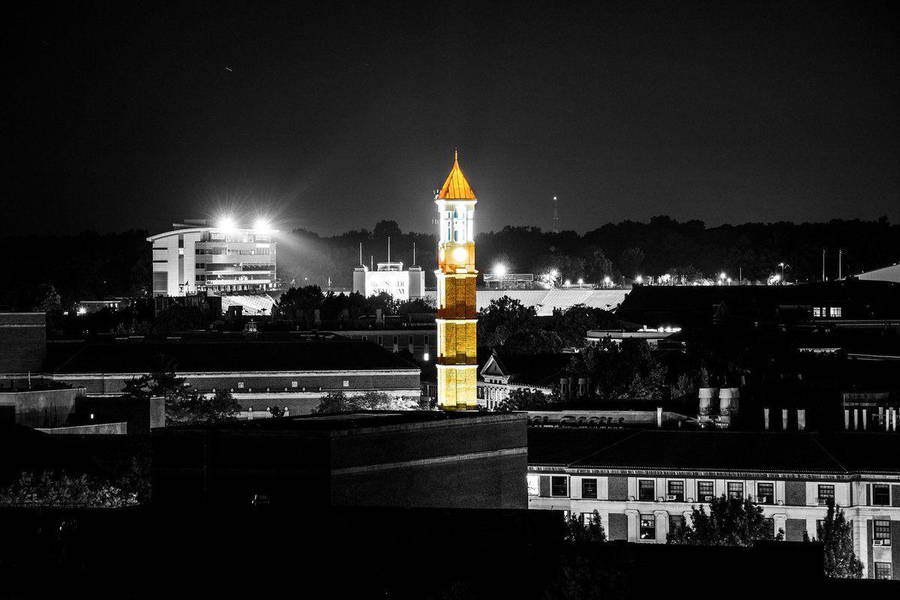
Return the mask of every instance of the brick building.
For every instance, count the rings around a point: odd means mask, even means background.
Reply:
[[[838,433],[834,434],[694,431],[633,431],[545,429],[531,428],[529,432],[529,459],[528,480],[529,508],[571,511],[577,515],[598,511],[610,539],[641,543],[664,543],[670,530],[689,522],[690,509],[718,496],[749,497],[761,505],[774,533],[783,529],[786,541],[802,541],[804,533],[815,538],[817,520],[824,519],[828,498],[843,508],[853,528],[855,550],[868,578],[900,579],[900,435],[881,433]]]

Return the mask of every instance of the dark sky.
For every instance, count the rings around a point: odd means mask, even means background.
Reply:
[[[508,224],[550,225],[552,194],[560,197],[561,227],[583,231],[610,222],[662,214],[712,223],[886,216],[900,222],[900,86],[898,82],[898,15],[889,3],[684,3],[516,3],[493,5],[484,2],[317,4],[293,1],[279,8],[273,3],[166,5],[159,3],[32,3],[7,16],[5,136],[11,153],[0,233],[146,228],[157,232],[180,218],[213,216],[224,210],[275,215],[281,227],[305,227],[325,234],[372,225],[379,219],[396,219],[404,230],[430,230],[434,211],[432,196],[451,166],[453,145],[460,148],[461,163],[479,197],[478,229],[498,229]]]

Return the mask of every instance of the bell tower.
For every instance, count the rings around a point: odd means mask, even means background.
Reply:
[[[445,410],[476,409],[477,368],[477,343],[476,280],[474,230],[474,211],[477,200],[458,163],[458,153],[454,152],[454,165],[435,199],[440,218],[437,281],[437,352],[436,363],[437,371],[438,405]]]

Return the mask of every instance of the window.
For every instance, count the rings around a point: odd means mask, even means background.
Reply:
[[[350,384],[350,381],[348,380],[343,380],[342,384],[344,388],[348,388]]]
[[[639,536],[641,540],[654,540],[656,536],[655,519],[655,515],[640,515],[640,529]]]
[[[244,382],[238,382],[238,389],[244,389]]]
[[[828,485],[822,484],[818,486],[818,505],[827,505],[829,501],[833,503],[835,499],[835,490],[834,485]]]
[[[812,310],[812,314],[814,318],[819,318],[824,316],[824,308],[822,307],[813,307]]]
[[[669,533],[672,535],[676,535],[684,529],[684,517],[681,515],[669,515]]]
[[[890,503],[890,497],[889,486],[886,484],[874,484],[872,487],[872,504],[879,506],[888,506]]]
[[[842,316],[842,307],[837,306],[839,307],[829,307],[829,317],[834,318],[841,318]]]
[[[744,491],[744,484],[741,482],[727,482],[727,494],[729,499],[742,499]]]
[[[292,381],[291,383],[291,387],[293,388],[297,388],[298,386],[298,382],[296,381]]]
[[[873,525],[873,540],[876,545],[891,545],[891,521],[886,519],[884,520],[874,520]]]
[[[680,480],[675,481],[668,481],[667,486],[667,500],[682,502],[684,501],[684,481]]]
[[[773,518],[764,518],[763,523],[768,535],[769,539],[775,539],[775,524]]]
[[[712,481],[698,481],[697,484],[698,501],[705,502],[711,502],[714,496],[714,485]]]
[[[593,478],[586,478],[582,480],[582,498],[590,498],[597,499],[597,479]]]
[[[757,483],[757,502],[760,504],[774,504],[774,483]]]
[[[567,487],[568,478],[564,476],[553,476],[551,479],[551,496],[558,497],[563,497],[568,496],[568,485]]]
[[[892,577],[891,567],[891,563],[885,562],[875,562],[874,565],[875,574],[874,572],[875,579],[884,580],[890,580]]]
[[[529,496],[538,496],[540,492],[539,487],[539,476],[535,475],[527,475],[527,487]]]
[[[655,498],[655,488],[653,480],[639,480],[639,495],[638,499],[641,501],[653,501]]]

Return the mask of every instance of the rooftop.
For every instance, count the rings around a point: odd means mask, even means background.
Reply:
[[[440,200],[476,200],[475,193],[464,175],[458,163],[458,152],[454,152],[454,164],[449,174],[436,198]]]
[[[301,340],[216,340],[191,339],[166,341],[152,340],[131,340],[88,343],[53,369],[55,373],[141,373],[163,368],[170,368],[178,372],[241,372],[383,370],[419,370],[416,365],[397,354],[390,353],[374,343],[338,338],[325,340],[306,337]]]
[[[900,435],[884,433],[798,433],[642,430],[638,431],[529,428],[529,466],[639,470],[665,470],[812,473],[843,475],[859,472],[900,474]]]

